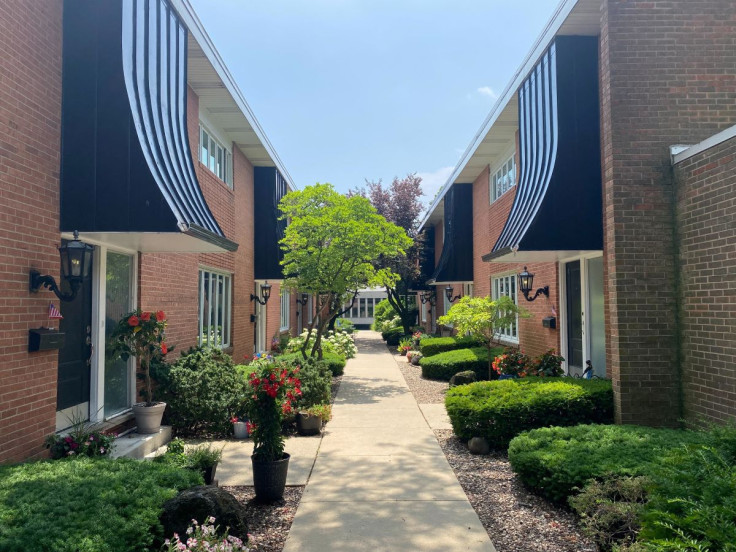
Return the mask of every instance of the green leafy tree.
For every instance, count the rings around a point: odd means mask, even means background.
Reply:
[[[452,325],[459,335],[469,335],[481,342],[486,346],[489,352],[488,361],[489,379],[492,379],[492,359],[491,350],[500,337],[500,331],[515,323],[517,316],[528,317],[529,315],[525,310],[517,306],[510,297],[505,296],[493,301],[490,296],[482,297],[473,297],[465,296],[452,306],[447,314],[439,318],[438,322],[443,325]]]
[[[356,290],[388,281],[393,281],[398,277],[388,268],[376,268],[375,260],[385,256],[400,256],[412,245],[412,241],[401,227],[389,222],[379,214],[367,199],[358,195],[348,197],[338,193],[330,184],[317,184],[288,194],[280,202],[281,215],[289,221],[281,246],[284,251],[283,264],[285,276],[284,284],[286,288],[314,295],[317,299],[316,309],[317,315],[308,326],[308,336],[302,349],[303,356],[321,356],[321,344],[322,336],[330,321]],[[314,331],[316,335],[312,349],[308,355],[306,349]]]

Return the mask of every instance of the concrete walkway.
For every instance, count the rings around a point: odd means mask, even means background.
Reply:
[[[368,551],[372,552],[457,551],[495,552],[486,532],[472,508],[391,355],[377,333],[362,331],[356,339],[359,351],[357,358],[349,361],[333,409],[333,419],[326,427],[316,460],[286,543],[285,552]]]

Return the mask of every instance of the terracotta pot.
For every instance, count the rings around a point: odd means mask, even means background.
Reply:
[[[264,461],[259,461],[251,455],[253,470],[253,477],[256,499],[262,502],[273,502],[282,498],[284,492],[288,470],[288,466],[290,455],[285,452],[283,456],[280,460],[270,462]]]
[[[306,436],[319,434],[322,427],[322,420],[320,416],[306,414],[304,413],[297,413],[296,417],[297,429],[300,435]]]
[[[135,416],[137,428],[137,432],[141,434],[154,434],[159,432],[164,411],[167,403],[159,402],[147,407],[145,403],[136,403],[132,408]]]

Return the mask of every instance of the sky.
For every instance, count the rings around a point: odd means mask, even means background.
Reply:
[[[557,0],[190,0],[203,24],[296,185],[301,188],[316,182],[329,182],[343,192],[372,180],[390,183],[394,178],[417,172],[422,178],[427,202],[439,190],[555,10]]]

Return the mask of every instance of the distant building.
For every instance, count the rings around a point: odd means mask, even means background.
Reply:
[[[349,303],[343,308],[350,309],[342,316],[349,320],[357,327],[369,328],[374,320],[375,306],[382,300],[387,298],[387,294],[384,288],[367,288],[359,291],[358,295],[352,305]]]

